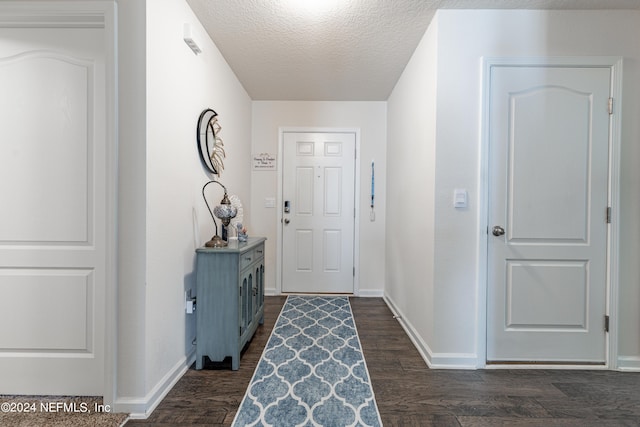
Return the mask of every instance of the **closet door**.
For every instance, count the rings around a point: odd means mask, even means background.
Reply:
[[[107,138],[106,45],[105,15],[98,12],[84,16],[73,8],[87,6],[81,1],[73,5],[49,2],[31,8],[11,24],[9,4],[0,5],[0,11],[5,17],[0,28],[0,174],[0,326],[0,394],[73,395],[103,395],[105,382],[105,312],[108,242],[108,176],[109,142]],[[29,22],[28,13],[38,13],[38,7],[57,10],[57,16],[39,15]]]

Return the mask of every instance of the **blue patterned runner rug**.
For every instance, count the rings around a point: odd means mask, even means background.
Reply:
[[[233,426],[241,427],[250,426],[378,426],[382,425],[356,329],[348,297],[318,296],[289,296],[282,310],[262,355],[234,421]]]

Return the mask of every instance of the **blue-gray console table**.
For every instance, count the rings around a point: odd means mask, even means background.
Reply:
[[[251,340],[259,324],[263,324],[264,318],[264,246],[265,238],[254,237],[245,242],[230,241],[228,248],[200,248],[196,250],[196,328],[196,369],[202,369],[205,363],[205,356],[214,362],[222,362],[226,357],[231,356],[232,370],[238,370],[241,351],[247,342]]]

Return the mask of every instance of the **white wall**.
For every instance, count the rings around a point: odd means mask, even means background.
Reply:
[[[253,101],[252,151],[256,154],[263,153],[278,154],[278,127],[341,128],[359,128],[361,140],[359,157],[361,190],[359,202],[360,212],[360,228],[359,287],[361,295],[381,295],[384,288],[385,215],[384,208],[386,204],[386,102],[315,102],[293,101]],[[268,197],[277,197],[277,184],[278,176],[276,171],[253,171],[251,183],[252,193],[253,221],[248,233],[267,237],[266,250],[266,292],[273,294],[278,288],[276,281],[276,249],[278,217],[279,208],[264,208],[264,199]],[[369,222],[370,202],[370,163],[375,159],[376,185],[376,222]]]
[[[387,206],[386,281],[385,296],[391,305],[410,321],[402,323],[423,352],[429,352],[427,343],[433,342],[435,333],[434,300],[434,246],[435,232],[434,228],[435,168],[436,131],[437,35],[437,21],[433,21],[429,27],[388,100],[388,135],[387,156],[388,166],[387,183],[388,189]]]
[[[117,326],[115,388],[113,398],[117,408],[126,413],[131,405],[146,394],[144,373],[145,353],[145,293],[146,249],[145,245],[146,225],[146,73],[146,1],[118,0],[118,56],[119,77],[118,173],[118,257]]]
[[[130,111],[129,102],[137,106],[132,116],[121,115],[121,123],[126,125],[119,145],[133,144],[122,149],[135,158],[121,158],[125,168],[121,171],[120,200],[132,203],[119,206],[127,221],[121,227],[121,236],[135,243],[133,248],[121,246],[121,287],[121,294],[131,296],[131,300],[120,299],[119,323],[127,326],[120,328],[117,402],[125,409],[138,414],[151,410],[187,368],[194,354],[195,316],[184,314],[184,291],[191,288],[195,296],[195,249],[203,245],[214,234],[214,227],[201,195],[202,186],[210,179],[200,164],[196,144],[196,124],[201,111],[210,106],[218,113],[227,155],[224,172],[219,177],[232,194],[236,194],[244,201],[250,202],[250,175],[249,162],[251,139],[251,100],[184,0],[156,0],[146,3],[146,46],[135,53],[146,59],[146,75],[140,77],[141,59],[128,58],[139,77],[134,81],[146,89],[145,116],[139,97],[144,97],[143,89],[132,84],[125,86],[134,93],[122,93],[121,110]],[[186,22],[192,25],[194,37],[204,52],[196,56],[183,41],[183,26]],[[221,188],[209,187],[214,205],[222,196]],[[124,8],[141,9],[139,5],[122,1]],[[144,276],[138,267],[125,267],[133,264],[144,266]],[[250,211],[250,203],[245,203],[245,211]],[[125,235],[133,231],[134,239]],[[130,70],[121,70],[121,76]]]
[[[639,264],[635,258],[640,251],[638,187],[640,183],[640,171],[635,165],[639,155],[638,142],[640,135],[636,119],[640,113],[639,70],[640,49],[637,42],[640,37],[640,11],[490,11],[440,10],[431,25],[437,25],[437,97],[435,194],[424,193],[435,212],[435,236],[423,232],[418,238],[435,241],[434,264],[432,271],[423,272],[424,267],[399,258],[391,249],[387,255],[387,265],[401,261],[404,277],[420,273],[433,277],[433,299],[426,304],[433,304],[432,334],[421,335],[437,365],[474,367],[483,363],[485,354],[478,354],[482,344],[477,341],[482,308],[477,301],[485,283],[479,277],[479,243],[481,231],[479,197],[480,172],[481,60],[482,56],[624,56],[622,137],[620,251],[619,366],[640,369],[640,338],[637,333],[640,317]],[[420,107],[424,93],[416,91],[413,96],[407,95],[410,87],[420,87],[421,80],[432,72],[426,63],[419,66],[420,71],[405,72],[390,99],[389,110]],[[402,291],[390,288],[390,296],[394,298],[401,292],[422,297],[424,292],[422,284],[404,280],[400,274],[388,275],[389,286],[400,286]],[[469,193],[469,210],[457,212],[452,206],[452,193],[455,188],[466,188]],[[424,319],[414,314],[410,304],[399,300],[398,307],[412,327],[421,330]],[[413,56],[418,57],[432,52],[429,44],[422,44]],[[402,128],[397,118],[390,114],[389,129]],[[407,180],[414,178],[413,171],[406,170],[397,178]],[[403,96],[410,98],[401,105],[394,105],[393,100]],[[398,160],[390,149],[389,164]],[[401,144],[412,144],[412,138],[404,138]],[[389,223],[395,220],[389,215]]]

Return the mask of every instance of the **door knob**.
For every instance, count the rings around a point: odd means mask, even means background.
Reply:
[[[290,222],[291,221],[287,218],[285,218],[284,221],[285,224],[289,224]]]
[[[503,227],[497,225],[495,226],[494,226],[492,230],[492,234],[495,236],[501,236],[505,234],[505,231]]]

